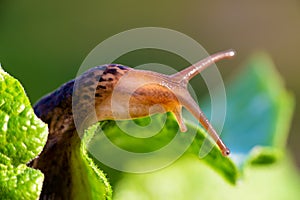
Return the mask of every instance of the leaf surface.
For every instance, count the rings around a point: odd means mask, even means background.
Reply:
[[[21,84],[14,78],[5,72],[0,67],[0,195],[2,199],[37,199],[41,191],[44,177],[40,171],[32,169],[26,166],[26,164],[36,157],[42,150],[47,140],[48,130],[46,125],[39,119],[35,116],[34,112]]]

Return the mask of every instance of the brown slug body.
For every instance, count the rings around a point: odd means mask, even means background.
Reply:
[[[181,131],[185,132],[187,129],[182,118],[181,110],[183,106],[193,114],[214,140],[221,150],[224,156],[229,155],[229,150],[223,143],[214,129],[187,90],[188,81],[207,67],[217,61],[226,58],[234,56],[235,52],[231,50],[227,50],[213,55],[173,75],[166,75],[144,70],[138,70],[120,65],[113,64],[95,67],[89,70],[77,78],[65,84],[54,92],[43,98],[34,106],[35,114],[48,124],[49,130],[49,134],[47,143],[41,155],[31,163],[33,167],[41,170],[45,175],[45,179],[41,196],[41,199],[70,199],[72,195],[65,189],[71,187],[72,183],[70,164],[71,146],[80,144],[80,140],[79,136],[76,132],[75,121],[80,122],[79,129],[83,129],[98,121],[111,119],[116,120],[129,119],[141,117],[156,113],[172,112],[176,118]],[[90,115],[95,110],[95,116]],[[74,115],[74,110],[76,110],[76,115]]]

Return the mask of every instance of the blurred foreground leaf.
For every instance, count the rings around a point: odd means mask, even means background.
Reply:
[[[228,184],[216,173],[205,165],[198,161],[195,157],[185,156],[177,161],[172,165],[166,168],[156,172],[145,174],[125,174],[123,178],[118,182],[114,190],[114,200],[121,200],[125,199],[136,200],[144,199],[151,200],[163,200],[167,199],[178,200],[186,200],[184,199],[195,200],[205,199],[218,200],[220,199],[225,200],[265,200],[267,199],[280,200],[284,199],[295,200],[299,199],[300,193],[299,187],[300,185],[300,180],[296,170],[293,166],[291,161],[288,156],[272,165],[257,166],[249,165],[245,168],[243,175],[243,179],[234,186]]]
[[[26,164],[37,156],[42,151],[47,139],[47,126],[36,117],[29,101],[20,83],[15,79],[9,75],[0,68],[0,195],[1,199],[37,199],[41,191],[44,177],[40,171],[27,167]]]

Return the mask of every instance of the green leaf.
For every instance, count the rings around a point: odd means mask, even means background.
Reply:
[[[112,190],[110,185],[104,173],[96,166],[91,158],[87,155],[85,143],[88,138],[88,134],[86,134],[84,139],[81,142],[77,141],[78,143],[74,145],[74,148],[72,149],[71,160],[72,187],[72,199],[76,200],[87,199],[112,200]]]
[[[46,142],[48,133],[47,126],[35,116],[34,112],[21,84],[15,79],[5,72],[0,67],[0,195],[2,199],[37,199],[41,191],[44,176],[41,172],[27,167],[26,164],[37,156],[42,150]]]
[[[150,118],[142,118],[134,121],[140,125],[148,125],[144,122],[152,122],[150,127],[142,128],[143,131],[137,127],[133,125],[133,121],[110,121],[102,122],[91,127],[88,132],[94,134],[87,145],[89,151],[95,159],[100,161],[95,161],[99,166],[103,166],[99,162],[105,160],[104,164],[121,171],[139,173],[148,172],[162,168],[171,164],[184,154],[193,154],[197,156],[205,138],[205,132],[200,128],[187,123],[188,131],[185,133],[180,132],[176,121],[172,114],[168,113],[167,116],[159,114],[155,115]],[[207,164],[225,178],[228,182],[233,183],[237,180],[238,174],[237,168],[229,158],[223,156],[218,148],[214,147],[210,152],[203,160]],[[161,127],[161,129],[156,135],[157,127]],[[133,137],[133,135],[138,136],[138,134],[143,138]],[[114,175],[109,173],[113,177]]]

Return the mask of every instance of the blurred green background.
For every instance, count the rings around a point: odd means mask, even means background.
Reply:
[[[227,1],[216,0],[212,1],[176,1],[172,0],[158,1],[140,1],[136,0],[122,1],[59,1],[55,0],[49,1],[16,1],[0,0],[0,61],[3,68],[22,82],[32,103],[34,103],[41,97],[75,76],[82,61],[96,45],[110,36],[129,29],[148,26],[163,27],[179,31],[193,38],[203,45],[209,53],[230,48],[234,48],[238,53],[237,57],[230,61],[223,62],[218,65],[225,80],[235,75],[242,63],[254,52],[258,50],[264,50],[270,54],[279,71],[285,80],[287,88],[294,94],[298,103],[300,96],[300,81],[299,77],[300,69],[300,58],[299,54],[300,44],[300,2],[293,0],[280,1],[276,0],[263,2],[256,0],[245,2],[235,0]],[[300,107],[296,103],[296,108],[287,147],[291,150],[299,167],[300,165],[300,147],[298,143],[300,139],[299,133],[300,127]],[[127,65],[137,63],[133,60],[127,61]],[[178,63],[178,69],[185,67]],[[176,66],[176,62],[170,65]]]

